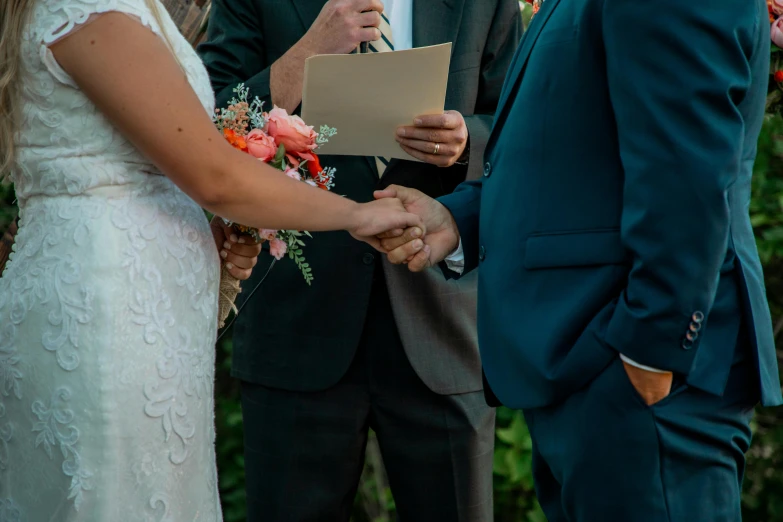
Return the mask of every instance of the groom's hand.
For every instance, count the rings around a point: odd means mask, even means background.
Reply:
[[[670,394],[674,375],[670,372],[661,373],[651,372],[631,365],[623,361],[623,365],[627,375],[631,383],[649,407],[662,400]]]
[[[414,189],[392,185],[386,189],[375,193],[376,199],[393,198],[399,199],[408,211],[421,217],[423,221],[426,233],[413,227],[408,229],[400,236],[397,230],[390,234],[381,235],[381,246],[387,253],[389,261],[394,264],[407,263],[411,272],[418,272],[435,265],[457,249],[460,237],[456,223],[448,209],[435,200]]]

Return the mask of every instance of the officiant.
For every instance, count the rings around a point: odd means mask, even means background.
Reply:
[[[234,330],[233,375],[241,380],[249,521],[348,521],[363,466],[369,428],[377,434],[400,521],[492,521],[492,474],[495,413],[485,404],[477,342],[475,276],[448,282],[437,272],[412,274],[403,266],[393,266],[366,245],[341,232],[316,234],[307,241],[307,256],[316,278],[308,288],[294,263],[279,263],[239,316]],[[219,107],[226,106],[241,82],[270,109],[275,105],[297,113],[301,102],[305,60],[312,55],[391,51],[453,42],[445,114],[414,121],[405,129],[406,151],[423,162],[381,158],[321,156],[322,165],[337,168],[335,192],[358,201],[370,201],[374,191],[392,184],[412,186],[436,198],[449,193],[463,180],[481,178],[483,153],[504,79],[522,33],[518,0],[213,0],[207,40],[199,49],[208,69]],[[263,256],[245,288],[252,289],[265,272],[271,256]]]

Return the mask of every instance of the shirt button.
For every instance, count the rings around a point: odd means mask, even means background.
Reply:
[[[484,170],[483,173],[484,177],[489,177],[491,173],[491,164],[488,162],[486,162],[484,166]]]
[[[480,246],[479,251],[479,259],[480,261],[484,261],[486,257],[486,250],[484,246]]]
[[[373,254],[369,253],[365,253],[362,259],[364,264],[370,266],[368,265],[373,265],[375,261],[375,257]]]

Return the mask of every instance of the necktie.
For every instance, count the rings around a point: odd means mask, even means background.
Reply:
[[[381,32],[381,39],[368,43],[366,52],[370,53],[377,52],[385,52],[394,51],[392,28],[388,19],[385,13],[381,13],[381,24],[379,28]],[[383,176],[385,170],[389,163],[388,158],[376,157],[376,164],[378,169],[379,177]]]

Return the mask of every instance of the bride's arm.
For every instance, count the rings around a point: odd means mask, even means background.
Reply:
[[[417,217],[402,211],[402,205],[395,201],[383,207],[373,204],[360,204],[289,178],[249,155],[233,149],[216,129],[165,42],[136,20],[121,13],[107,13],[50,46],[55,58],[87,96],[131,142],[184,191],[203,207],[216,214],[249,226],[273,229],[294,229],[316,231],[345,229],[357,236],[372,236],[386,229],[396,229],[421,224]]]

